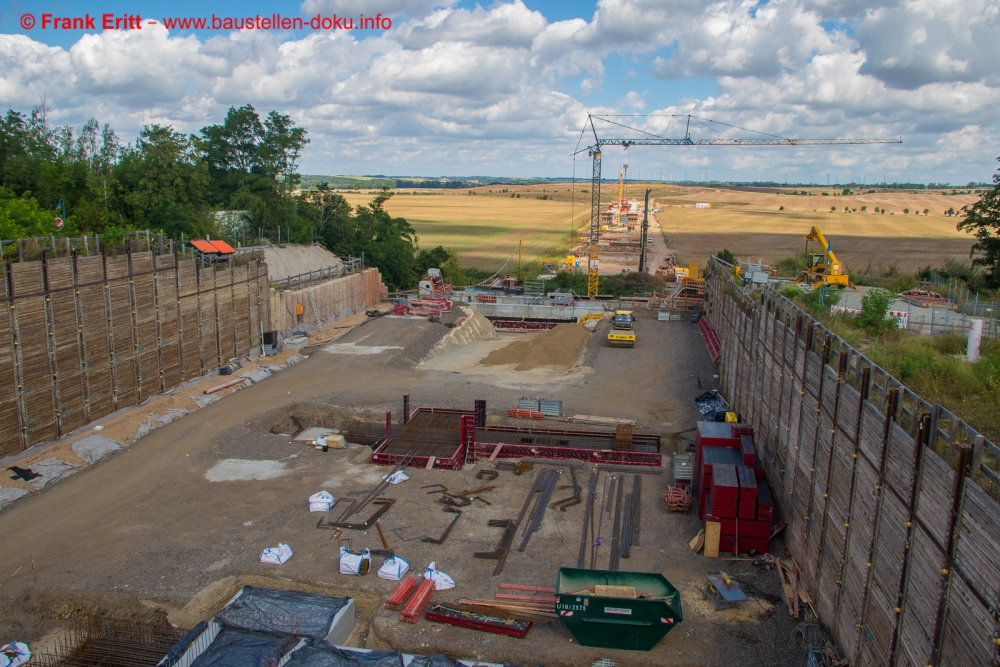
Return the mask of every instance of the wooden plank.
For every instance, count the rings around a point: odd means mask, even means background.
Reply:
[[[905,502],[909,502],[914,473],[915,445],[914,439],[898,424],[894,422],[890,428],[887,456],[886,455],[885,477],[886,481],[892,488]]]
[[[838,401],[836,418],[837,428],[841,429],[851,440],[856,440],[858,436],[858,430],[860,410],[860,393],[850,385],[846,383],[842,383],[840,389],[840,395]]]
[[[923,453],[923,462],[916,508],[917,515],[935,540],[942,545],[947,541],[949,521],[952,506],[955,472],[933,450],[927,449]]]
[[[940,571],[944,567],[945,557],[937,548],[928,534],[919,526],[914,528],[911,540],[907,579],[903,600],[898,643],[900,660],[904,664],[922,667],[928,664],[931,656],[938,604],[943,591],[943,578]]]
[[[859,453],[864,455],[873,467],[880,468],[883,454],[883,435],[885,427],[885,417],[877,407],[869,401],[865,401],[862,408],[860,432],[858,443],[859,447]]]
[[[989,666],[994,664],[996,646],[993,641],[996,635],[997,627],[992,615],[973,595],[960,577],[953,576],[951,580],[941,647],[941,653],[938,665],[942,667],[965,667],[973,665]]]
[[[721,523],[718,522],[708,521],[705,527],[705,538],[704,557],[717,558],[719,555],[719,548],[721,536]]]
[[[955,560],[964,575],[980,594],[984,598],[995,608],[1000,607],[1000,505],[974,484],[964,484],[965,492],[962,517],[957,530],[958,539]]]

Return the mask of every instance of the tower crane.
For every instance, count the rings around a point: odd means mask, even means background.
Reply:
[[[632,146],[726,146],[749,147],[778,146],[858,145],[871,144],[901,144],[903,139],[860,139],[786,138],[691,115],[658,116],[685,120],[685,129],[683,137],[668,137],[630,126],[612,119],[622,116],[604,116],[589,114],[580,137],[585,133],[589,126],[593,136],[593,144],[577,151],[572,155],[587,152],[593,161],[591,192],[591,213],[589,242],[588,283],[588,297],[592,298],[597,295],[598,287],[600,220],[601,155],[603,146],[621,146],[626,149]],[[703,124],[716,132],[720,132],[712,125],[755,133],[760,136],[734,138],[723,136],[711,139],[691,139],[691,121]],[[597,132],[595,120],[602,121],[610,125],[637,133],[645,136],[630,138],[600,138]]]

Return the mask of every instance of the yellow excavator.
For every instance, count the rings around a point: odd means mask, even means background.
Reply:
[[[850,280],[848,272],[842,263],[836,257],[829,243],[819,229],[814,226],[806,237],[806,255],[807,265],[806,269],[792,284],[797,284],[807,282],[813,290],[826,286],[850,287],[858,292],[857,286]],[[808,253],[808,241],[816,241],[823,252],[819,253]]]

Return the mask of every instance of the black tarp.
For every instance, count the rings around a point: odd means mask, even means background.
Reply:
[[[180,659],[184,653],[195,639],[202,634],[208,625],[206,621],[202,621],[171,647],[166,656],[158,663],[158,667],[173,667]]]
[[[304,647],[294,651],[285,667],[403,667],[403,658],[401,653],[397,651],[355,651],[339,649],[323,643]]]
[[[428,656],[415,656],[413,660],[409,663],[408,667],[464,667],[455,659],[444,655],[437,654]]]
[[[224,627],[209,647],[193,662],[192,667],[272,667],[301,639],[288,635],[274,635],[255,632],[247,632]]]
[[[703,393],[694,399],[697,407],[704,417],[706,421],[722,421],[728,408],[726,401],[720,397],[717,391],[712,390]]]
[[[298,591],[271,589],[245,586],[240,597],[217,614],[215,619],[226,628],[293,635],[311,638],[318,641],[326,637],[336,614],[349,603],[350,598],[340,598]]]

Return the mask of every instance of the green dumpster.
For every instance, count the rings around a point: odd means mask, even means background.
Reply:
[[[683,620],[679,593],[660,573],[641,573],[570,568],[559,569],[555,590],[556,608],[562,621],[582,646],[613,649],[649,651],[672,629]]]

